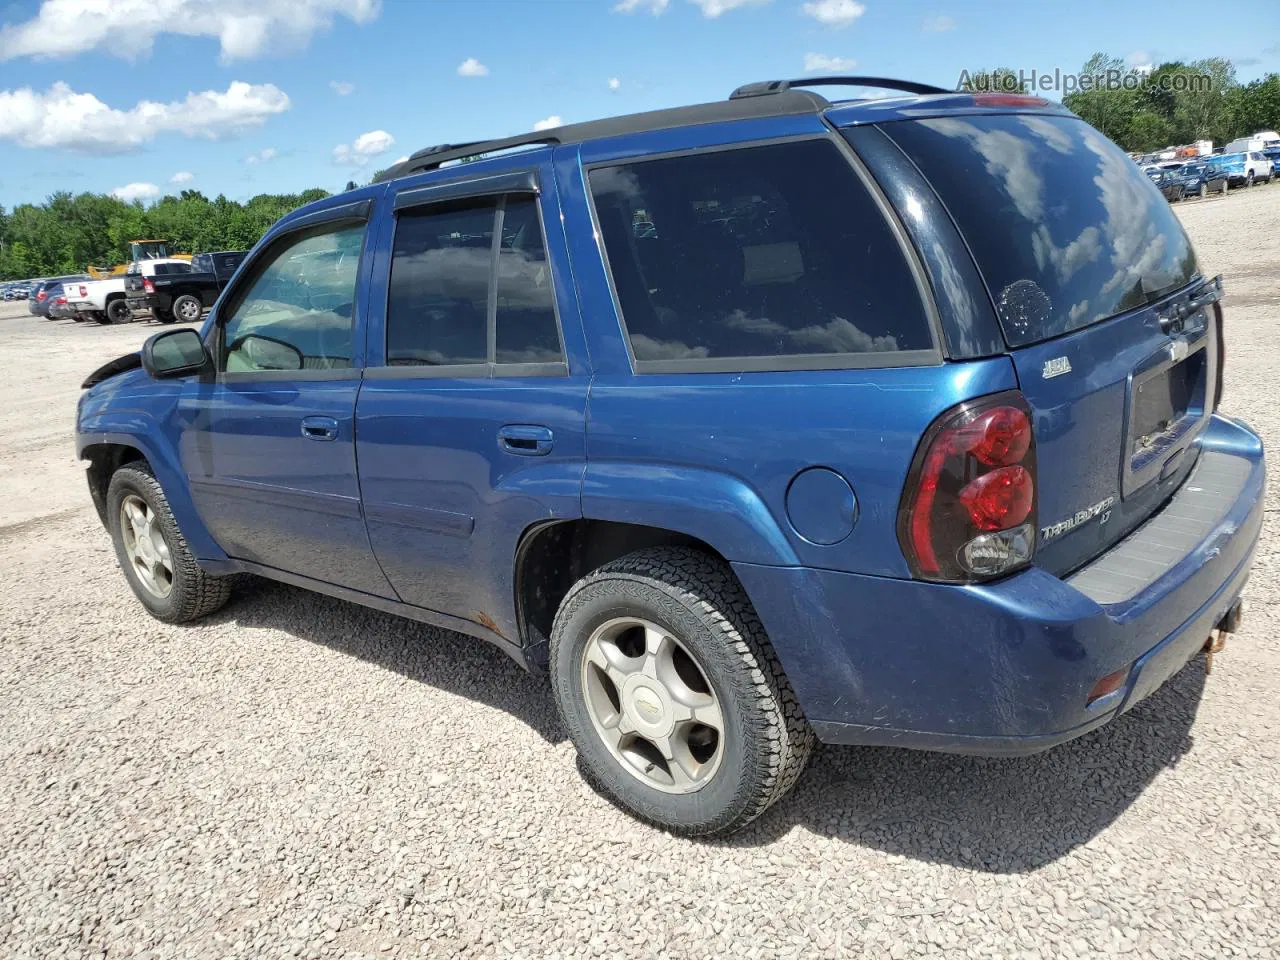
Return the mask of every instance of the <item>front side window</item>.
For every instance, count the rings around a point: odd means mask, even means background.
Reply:
[[[257,266],[226,321],[223,336],[223,369],[229,372],[350,368],[352,364],[353,314],[359,262],[366,227],[364,223],[327,226],[291,237]]]
[[[590,172],[590,185],[619,304],[636,362],[752,359],[764,364],[831,366],[852,355],[876,355],[933,350],[933,340],[918,286],[899,243],[868,190],[836,146],[827,140],[810,140],[600,167]]]
[[[399,215],[394,242],[387,312],[387,364],[393,366],[449,366],[495,364],[499,373],[504,365],[561,362],[563,357],[555,312],[552,280],[535,197],[514,196],[479,198],[411,209]]]

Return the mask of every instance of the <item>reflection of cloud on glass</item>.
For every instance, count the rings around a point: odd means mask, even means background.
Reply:
[[[642,192],[637,175],[632,169],[624,167],[606,167],[592,171],[590,177],[592,192],[598,197],[608,196],[611,200],[614,197],[630,200],[638,200],[642,198]]]
[[[1089,307],[1089,300],[1086,299],[1075,304],[1071,307],[1068,314],[1070,320],[1074,325],[1079,319],[1087,314]]]
[[[637,360],[703,359],[709,357],[709,351],[705,346],[691,347],[679,341],[658,340],[638,333],[631,333],[630,340]]]
[[[394,257],[391,282],[397,293],[411,292],[416,295],[431,295],[447,299],[486,300],[491,262],[489,248],[449,248],[424,250],[405,255],[398,254]]]
[[[1027,115],[1019,118],[1022,125],[1038,136],[1050,147],[1061,154],[1070,154],[1073,149],[1072,139],[1064,130],[1041,117]]]
[[[557,362],[562,359],[561,352],[545,347],[540,347],[535,345],[519,349],[497,349],[495,353],[495,359],[497,363],[534,363]]]
[[[784,350],[785,353],[860,353],[898,350],[897,337],[887,336],[872,337],[844,318],[836,317],[825,324],[817,324],[794,329],[767,318],[747,316],[742,310],[736,310],[723,321],[724,326],[750,334],[775,337],[791,346],[802,348],[797,351]]]
[[[1060,280],[1064,285],[1081,267],[1097,259],[1102,252],[1101,235],[1098,229],[1092,225],[1084,228],[1078,236],[1063,248],[1054,244],[1048,227],[1042,223],[1032,236],[1032,246],[1038,267],[1042,269],[1049,263],[1053,264]]]
[[[1030,166],[1030,144],[1007,132],[996,129],[984,130],[969,122],[953,118],[938,118],[918,121],[923,125],[947,137],[967,139],[984,159],[987,171],[1003,180],[1006,191],[1023,217],[1034,222],[1041,218],[1043,211],[1043,180]]]

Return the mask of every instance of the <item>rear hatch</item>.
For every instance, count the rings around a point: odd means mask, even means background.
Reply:
[[[966,239],[996,307],[1021,388],[1033,411],[1038,465],[1038,565],[1063,575],[1104,551],[1158,509],[1190,473],[1197,451],[1194,443],[1212,411],[1218,334],[1212,307],[1199,304],[1207,290],[1188,239],[1160,191],[1117,146],[1082,121],[1066,114],[1025,113],[950,116],[888,123],[883,128],[913,160],[937,192]]]

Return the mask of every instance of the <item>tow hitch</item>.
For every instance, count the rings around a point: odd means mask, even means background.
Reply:
[[[1223,617],[1212,631],[1204,646],[1206,675],[1211,675],[1214,655],[1224,649],[1229,634],[1237,632],[1242,618],[1243,608],[1243,600],[1238,600]]]

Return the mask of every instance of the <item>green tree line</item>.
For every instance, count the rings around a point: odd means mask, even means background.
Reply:
[[[1244,85],[1237,80],[1235,65],[1228,59],[1214,57],[1186,62],[1178,61],[1160,63],[1148,72],[1129,67],[1121,58],[1097,52],[1081,67],[1080,76],[1110,78],[1111,82],[1066,93],[1062,98],[1064,105],[1130,152],[1143,152],[1200,140],[1212,140],[1216,146],[1261,130],[1280,130],[1280,74],[1272,73]],[[1006,67],[966,73],[964,86],[974,90],[1035,93],[1024,74]]]
[[[220,195],[211,200],[196,190],[185,190],[176,196],[166,196],[148,207],[139,202],[127,203],[111,195],[57,192],[41,204],[22,204],[7,212],[0,206],[0,280],[78,273],[90,265],[107,267],[127,261],[128,241],[136,239],[161,239],[169,241],[171,251],[189,253],[249,249],[277,219],[297,207],[329,195],[327,191],[314,189],[297,194],[259,195],[242,204]]]

